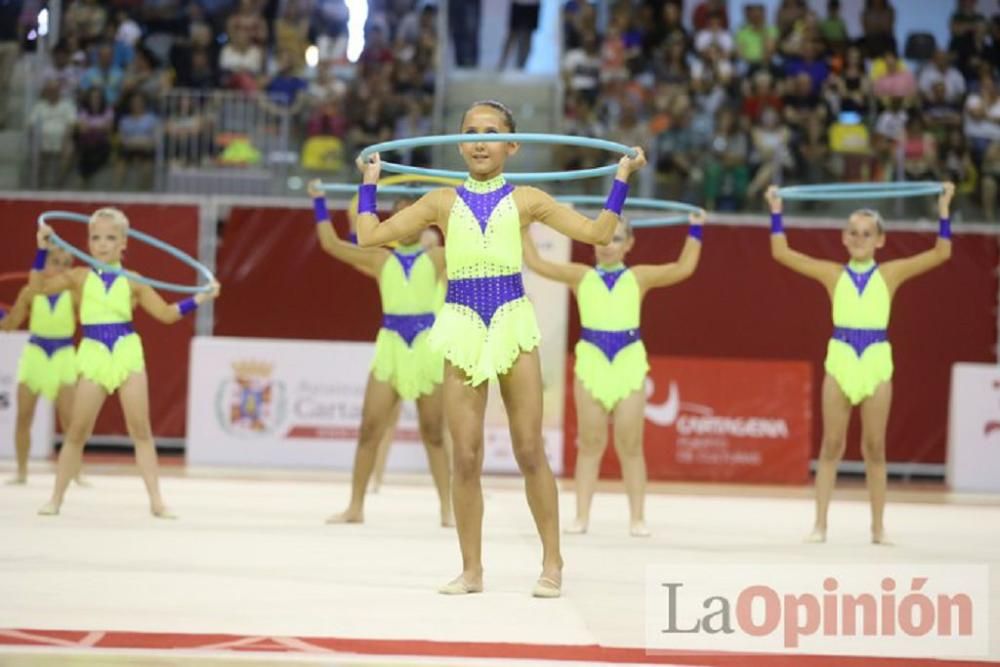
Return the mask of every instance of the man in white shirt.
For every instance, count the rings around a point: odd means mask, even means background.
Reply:
[[[932,61],[921,70],[918,83],[919,90],[925,99],[930,99],[935,83],[943,81],[945,88],[945,98],[947,102],[952,103],[958,102],[965,95],[966,89],[965,79],[955,67],[951,66],[948,52],[941,50],[937,50],[934,55]]]

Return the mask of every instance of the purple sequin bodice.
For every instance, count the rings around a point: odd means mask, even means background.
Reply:
[[[496,277],[468,278],[450,280],[447,285],[446,302],[469,307],[477,313],[486,327],[488,328],[497,310],[505,304],[525,296],[522,274],[516,273]]]
[[[584,327],[581,331],[581,340],[589,343],[600,349],[609,361],[613,361],[619,352],[626,347],[641,340],[640,329],[636,328],[616,331],[592,329]]]
[[[850,345],[854,350],[858,357],[861,357],[866,348],[873,344],[888,341],[886,329],[858,329],[843,327],[835,327],[832,338]]]
[[[413,342],[421,332],[428,329],[434,324],[435,316],[433,313],[424,313],[407,315],[385,314],[383,317],[382,327],[398,334],[406,342],[407,346],[412,346]]]
[[[131,322],[123,322],[125,323],[101,324],[83,325],[83,334],[85,338],[97,341],[105,345],[109,351],[113,351],[114,345],[119,339],[136,332]]]
[[[46,337],[35,335],[31,335],[29,339],[29,344],[33,344],[43,350],[47,357],[51,357],[59,350],[66,347],[71,347],[73,344],[73,337],[55,338]]]

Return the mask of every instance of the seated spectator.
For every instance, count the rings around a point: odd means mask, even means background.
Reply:
[[[287,53],[292,59],[295,71],[301,71],[306,64],[305,59],[305,54],[309,44],[309,0],[289,0],[284,5],[282,10],[274,25],[275,39],[275,51],[279,53]]]
[[[866,0],[861,19],[866,52],[869,57],[874,58],[888,50],[897,53],[897,44],[894,36],[895,22],[895,10],[888,0]]]
[[[246,36],[248,42],[259,47],[264,47],[268,42],[269,36],[268,25],[264,17],[259,0],[239,0],[239,8],[226,21],[226,33],[233,39],[238,33]]]
[[[419,96],[411,96],[406,98],[405,105],[405,113],[398,118],[395,125],[394,139],[402,139],[429,136],[432,132],[430,115],[424,101]],[[431,153],[429,147],[403,149],[399,153],[400,163],[420,167],[428,167],[431,163]]]
[[[816,42],[808,42],[802,45],[801,57],[788,59],[785,63],[785,75],[791,79],[803,73],[810,77],[812,93],[818,94],[830,73],[829,67],[825,60],[820,57],[820,45]]]
[[[946,91],[946,82],[939,80],[933,83],[930,94],[923,107],[923,113],[931,129],[941,134],[945,133],[949,128],[961,128],[962,120],[962,106],[957,102],[948,102]]]
[[[965,79],[957,69],[950,64],[949,54],[942,50],[936,50],[931,62],[921,70],[919,78],[919,90],[926,101],[931,98],[932,89],[936,83],[943,83],[946,101],[950,103],[956,103],[965,95],[966,91]]]
[[[365,103],[362,115],[352,125],[348,133],[351,146],[359,150],[366,146],[386,141],[392,138],[394,126],[385,113],[381,99],[376,96]]]
[[[819,22],[819,32],[827,48],[833,51],[838,51],[847,45],[849,39],[846,24],[840,14],[841,4],[840,0],[828,0],[827,7],[827,17]]]
[[[220,81],[218,73],[214,65],[210,51],[203,49],[196,49],[190,53],[190,64],[184,77],[178,80],[179,86],[207,92],[220,87]]]
[[[808,8],[804,0],[782,0],[776,12],[776,24],[779,36],[783,42],[795,29],[796,24],[803,20],[808,12]]]
[[[913,114],[906,122],[903,138],[902,150],[903,154],[903,170],[906,180],[937,180],[937,144],[932,134],[926,130],[923,120],[919,114]]]
[[[562,67],[563,76],[566,82],[567,90],[581,97],[591,106],[596,104],[600,91],[601,55],[596,33],[591,32],[582,36],[582,42],[580,47],[567,51],[563,58]]]
[[[719,111],[715,123],[715,135],[711,142],[703,167],[705,173],[704,182],[705,207],[710,210],[716,210],[720,196],[731,200],[736,209],[742,207],[749,183],[749,169],[748,165],[750,150],[748,137],[741,127],[738,116],[730,109],[723,108]]]
[[[566,51],[583,47],[583,36],[588,33],[597,34],[597,20],[596,7],[588,1],[578,3],[568,3],[564,6],[563,15],[563,24],[564,46]]]
[[[782,171],[794,166],[790,150],[791,133],[788,128],[782,125],[780,115],[772,109],[765,109],[761,115],[759,123],[755,124],[751,130],[751,145],[750,164],[754,174],[747,190],[747,198],[751,201],[756,200],[763,189],[776,180]]]
[[[692,16],[692,21],[695,31],[702,31],[709,27],[713,15],[717,16],[720,21],[720,25],[722,29],[728,31],[730,26],[726,0],[704,0],[695,7]]]
[[[1000,184],[1000,141],[994,141],[989,146],[983,156],[982,165],[982,182],[981,203],[986,220],[993,222],[997,220],[996,212],[998,201],[998,184]]]
[[[758,124],[765,109],[771,109],[779,113],[783,111],[783,100],[773,88],[773,78],[767,70],[759,70],[753,75],[752,88],[744,94],[741,110],[742,115],[747,118],[752,125]]]
[[[738,57],[747,64],[751,73],[758,69],[768,67],[776,51],[778,32],[776,27],[772,25],[767,25],[764,5],[755,3],[746,5],[744,9],[745,15],[745,22],[736,35],[736,48]]]
[[[157,108],[160,99],[171,87],[171,78],[168,72],[157,66],[154,55],[148,50],[141,47],[136,53],[132,63],[124,74],[121,89],[121,97],[128,97],[135,93],[141,93],[153,108]]]
[[[85,188],[90,188],[94,177],[109,161],[111,153],[111,144],[114,125],[114,110],[108,105],[102,92],[96,88],[92,88],[84,95],[84,100],[77,117],[76,136],[77,168]]]
[[[733,79],[734,73],[732,61],[724,55],[718,47],[713,45],[703,52],[700,58],[696,58],[691,61],[690,74],[692,82],[701,79],[706,79],[719,82],[721,86],[728,86]]]
[[[128,99],[128,113],[119,120],[118,131],[119,143],[118,182],[123,183],[134,178],[133,189],[148,190],[152,185],[152,168],[159,126],[159,119],[148,110],[145,96],[137,92]]]
[[[684,199],[692,172],[700,162],[700,152],[704,146],[700,144],[692,125],[693,114],[690,102],[687,97],[679,97],[675,103],[670,126],[656,138],[657,152],[656,170],[659,177],[665,182],[667,198],[673,200]]]
[[[637,105],[633,104],[623,104],[617,122],[612,125],[610,131],[610,139],[626,146],[638,146],[648,149],[651,144],[651,138],[648,127],[641,121]]]
[[[63,17],[63,24],[66,33],[74,35],[79,38],[81,45],[85,47],[102,38],[107,20],[107,11],[98,0],[77,0],[69,5]]]
[[[348,119],[343,109],[343,102],[340,96],[333,94],[329,94],[314,107],[307,122],[307,133],[308,137],[319,136],[332,136],[342,139],[346,138],[348,125]]]
[[[872,175],[872,180],[884,180],[895,177],[898,156],[898,148],[900,147],[908,116],[900,98],[891,98],[886,108],[876,117],[872,142],[875,158],[875,171]]]
[[[263,52],[260,47],[252,43],[250,35],[245,29],[230,34],[231,41],[224,46],[220,54],[219,67],[225,87],[249,92],[257,90],[259,85],[258,78],[263,71],[264,59]]]
[[[885,105],[888,99],[895,98],[906,100],[914,97],[917,90],[915,78],[903,61],[898,58],[895,52],[890,50],[885,52],[881,58],[875,60],[872,64],[870,75],[873,83],[872,90],[875,96]]]
[[[721,14],[716,12],[709,16],[706,27],[696,33],[694,45],[695,51],[702,56],[712,47],[717,47],[726,58],[730,57],[734,48],[733,37],[724,26]]]
[[[807,120],[803,135],[796,146],[796,157],[798,162],[794,179],[807,183],[823,182],[829,180],[830,166],[830,141],[825,120],[817,115],[812,115]]]
[[[950,16],[949,27],[951,37],[949,45],[949,50],[956,53],[968,51],[973,48],[976,33],[982,30],[980,26],[987,24],[985,16],[978,12],[976,0],[957,0],[956,11]]]
[[[996,44],[990,42],[990,26],[984,21],[976,21],[970,36],[961,40],[953,40],[949,48],[954,57],[954,63],[968,82],[977,78],[980,64],[988,64],[992,69],[996,67],[998,50]]]
[[[662,5],[660,21],[654,21],[645,34],[643,42],[643,55],[648,60],[654,60],[662,58],[661,52],[666,45],[679,41],[687,46],[691,41],[688,32],[683,26],[680,5],[673,2],[667,2]]]
[[[1000,98],[997,94],[996,83],[988,77],[980,83],[980,92],[969,96],[966,100],[963,127],[964,133],[970,144],[974,161],[980,162],[988,146],[993,142],[1000,141]]]
[[[296,72],[296,60],[289,52],[280,52],[277,59],[278,63],[278,70],[265,84],[263,90],[264,95],[261,100],[264,107],[276,112],[287,112],[296,115],[304,106],[307,100],[306,91],[309,84]]]
[[[52,52],[52,63],[44,71],[42,75],[42,82],[55,81],[59,87],[62,99],[75,99],[77,90],[83,71],[71,61],[71,55],[66,41],[62,40],[54,48]]]
[[[185,36],[176,38],[171,45],[169,56],[169,61],[174,71],[179,87],[202,87],[203,82],[207,80],[217,81],[216,64],[218,60],[219,52],[212,29],[208,23],[191,23]],[[206,58],[200,61],[196,75],[194,66],[195,52],[204,52]]]
[[[86,70],[81,78],[79,87],[81,91],[86,91],[93,87],[101,89],[108,104],[114,106],[118,103],[123,79],[123,71],[113,63],[113,50],[111,45],[107,43],[101,43],[97,49],[96,62]]]
[[[72,132],[76,122],[76,107],[70,99],[62,99],[59,84],[55,80],[44,83],[40,98],[33,107],[28,119],[28,124],[34,136],[39,155],[39,188],[63,188],[72,156]]]
[[[174,105],[169,116],[164,124],[165,146],[166,160],[184,165],[198,165],[209,152],[209,142],[208,131],[212,123],[205,114],[201,113],[199,97],[185,91],[174,97]]]
[[[818,93],[813,91],[812,80],[808,74],[802,72],[789,82],[788,93],[783,97],[784,117],[785,121],[794,132],[801,133],[808,123],[810,116],[817,116],[825,122],[829,117],[829,111],[826,103]]]
[[[785,0],[779,9],[778,15],[779,37],[778,49],[780,54],[787,58],[795,58],[801,56],[805,44],[821,40],[819,21],[815,13],[810,11],[803,0]]]
[[[858,47],[851,47],[847,50],[844,66],[840,74],[832,76],[828,79],[828,89],[836,96],[839,106],[839,111],[846,111],[866,115],[870,106],[871,94],[871,84],[865,69],[862,54]]]
[[[976,189],[978,178],[978,173],[964,136],[960,128],[949,130],[942,145],[941,151],[942,177],[956,184],[956,191],[962,195],[971,195]]]
[[[672,39],[663,51],[663,58],[654,63],[654,76],[657,81],[677,85],[686,85],[691,78],[691,69],[688,62],[686,46],[684,42],[679,39]]]
[[[329,68],[318,67],[316,71],[316,75],[309,85],[307,92],[309,97],[315,105],[321,105],[331,98],[342,98],[346,93],[347,87],[345,83],[333,75]]]

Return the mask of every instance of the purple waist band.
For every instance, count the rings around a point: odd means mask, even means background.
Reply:
[[[479,315],[485,326],[489,327],[496,311],[505,304],[525,296],[522,275],[517,273],[502,276],[448,280],[446,302],[469,307]]]
[[[54,338],[31,335],[28,342],[38,347],[46,353],[47,357],[51,357],[59,350],[66,347],[71,347],[73,344],[73,337],[58,338]]]
[[[614,330],[602,330],[586,328],[581,328],[581,340],[589,343],[599,348],[609,361],[613,361],[619,352],[626,347],[641,340],[640,329]]]
[[[842,327],[835,327],[832,338],[847,344],[853,348],[859,358],[868,347],[876,343],[884,342],[888,341],[886,329],[858,329]]]
[[[124,322],[122,323],[87,325],[83,325],[83,334],[85,338],[97,341],[105,345],[109,351],[113,351],[115,343],[121,338],[131,334],[135,333],[133,326],[131,322]]]
[[[434,324],[435,316],[433,313],[424,313],[422,314],[403,315],[385,314],[383,317],[382,327],[398,334],[406,342],[407,346],[412,346],[414,340],[421,332],[428,329]]]

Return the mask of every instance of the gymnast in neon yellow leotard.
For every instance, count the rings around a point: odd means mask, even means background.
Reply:
[[[484,420],[488,382],[497,379],[507,412],[514,455],[525,480],[526,495],[542,542],[542,572],[531,593],[539,598],[560,596],[562,561],[559,544],[557,488],[544,452],[541,430],[541,374],[537,348],[540,336],[532,305],[525,296],[522,279],[521,228],[536,220],[582,242],[607,244],[612,238],[625,197],[629,175],[646,163],[640,148],[634,158],[622,158],[606,209],[593,221],[560,204],[537,188],[510,185],[503,177],[504,163],[520,148],[517,143],[489,141],[488,134],[516,131],[513,116],[502,103],[488,101],[474,103],[463,116],[461,131],[475,138],[458,146],[470,174],[461,188],[434,190],[381,224],[374,214],[374,190],[381,169],[378,154],[359,166],[363,173],[357,230],[360,245],[376,246],[420,232],[430,226],[438,226],[444,234],[448,282],[446,300],[430,333],[432,346],[443,354],[446,361],[444,387],[445,412],[453,444],[453,504],[462,556],[462,574],[438,590],[445,594],[464,594],[482,591],[481,541],[483,500],[480,480],[483,456]]]
[[[27,466],[30,449],[31,428],[39,396],[43,396],[55,405],[57,414],[64,431],[68,428],[74,388],[77,380],[77,364],[73,338],[76,328],[76,314],[72,291],[68,290],[49,296],[34,292],[25,286],[20,292],[10,312],[0,322],[0,331],[16,330],[27,318],[31,336],[20,357],[18,368],[17,411],[14,434],[17,466],[17,473],[10,483],[23,485],[27,480]],[[60,249],[51,249],[48,254],[44,270],[45,276],[53,276],[69,270],[72,266],[72,256]]]
[[[898,288],[909,279],[928,271],[948,260],[952,254],[949,208],[954,192],[954,184],[946,183],[938,200],[940,231],[935,248],[913,256],[877,264],[874,253],[885,244],[884,224],[878,212],[863,208],[850,216],[842,240],[850,256],[847,265],[813,258],[790,249],[781,222],[782,202],[774,186],[766,194],[772,213],[771,249],[773,257],[780,263],[823,284],[832,300],[833,333],[828,343],[822,392],[823,433],[816,475],[816,515],[814,529],[806,541],[823,543],[826,539],[828,510],[840,461],[843,456],[852,407],[860,406],[862,423],[861,451],[865,460],[867,483],[870,497],[872,542],[879,544],[887,543],[884,525],[884,512],[887,481],[885,449],[886,430],[891,402],[893,365],[891,348],[887,335],[892,299]]]
[[[363,523],[365,494],[376,463],[378,448],[397,416],[400,400],[412,400],[416,402],[421,435],[438,495],[442,525],[453,525],[449,485],[449,468],[445,447],[442,397],[443,357],[429,346],[429,330],[434,321],[439,280],[444,273],[444,252],[439,248],[424,251],[418,233],[402,240],[396,248],[362,248],[338,238],[328,214],[320,184],[314,180],[308,187],[316,208],[317,234],[324,251],[378,282],[383,312],[383,322],[376,339],[374,356],[363,403],[361,428],[353,467],[351,500],[346,510],[329,518],[328,523]],[[410,200],[400,199],[393,210],[398,211],[410,204]]]
[[[577,517],[565,532],[582,533],[587,532],[591,505],[598,478],[601,459],[607,444],[608,420],[613,417],[615,447],[619,457],[630,510],[630,534],[639,537],[650,535],[644,519],[646,473],[643,449],[643,431],[646,400],[645,382],[649,366],[640,331],[640,314],[643,297],[651,289],[675,284],[688,278],[696,269],[700,256],[703,212],[690,215],[691,231],[677,261],[660,265],[624,266],[624,258],[635,242],[631,226],[623,219],[619,224],[611,243],[605,246],[595,245],[596,266],[574,263],[554,263],[541,257],[528,234],[524,235],[525,260],[528,267],[540,275],[568,285],[575,293],[581,320],[581,338],[575,346],[575,374],[574,393],[578,423],[578,447],[575,475],[577,498]]]
[[[142,343],[132,324],[133,309],[137,304],[158,321],[168,324],[174,323],[206,300],[218,296],[219,286],[215,284],[211,293],[202,293],[175,304],[168,304],[149,286],[129,279],[122,273],[79,267],[55,276],[45,277],[37,268],[41,264],[36,257],[36,269],[30,275],[29,287],[48,295],[72,289],[79,303],[83,337],[77,352],[79,375],[70,422],[59,457],[55,486],[51,499],[38,513],[45,515],[55,515],[59,513],[70,477],[79,467],[85,443],[108,395],[117,392],[122,405],[128,431],[135,445],[137,463],[149,497],[151,513],[158,518],[169,518],[173,516],[165,507],[159,490],[156,451],[149,420],[148,405],[148,387]],[[92,214],[88,227],[88,244],[90,256],[105,264],[119,268],[126,245],[129,223],[123,212],[113,208],[102,208]],[[42,224],[38,233],[40,257],[45,251],[51,230]]]

